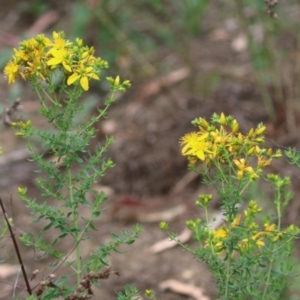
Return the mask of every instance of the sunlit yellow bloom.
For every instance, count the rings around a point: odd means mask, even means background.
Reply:
[[[219,130],[216,129],[215,131],[211,132],[210,133],[210,134],[213,138],[214,139],[214,143],[221,144],[223,144],[225,146],[229,136],[227,135],[222,134]]]
[[[256,236],[253,236],[252,238],[255,242],[258,247],[261,247],[265,246],[265,242],[262,240],[262,236],[260,235]]]
[[[18,50],[14,48],[15,55],[14,56],[16,60],[16,61],[20,62],[21,61],[27,61],[29,58],[29,54],[22,50]]]
[[[234,162],[238,169],[237,175],[238,179],[242,179],[244,177],[244,173],[246,172],[252,174],[250,175],[255,175],[254,169],[250,166],[247,166],[247,163],[245,159],[243,158],[241,159],[235,159]]]
[[[213,237],[211,241],[212,245],[217,253],[221,254],[221,253],[224,249],[224,247],[223,240],[228,237],[228,230],[224,225],[216,230],[211,230],[212,237]],[[209,240],[206,241],[206,246],[210,245],[209,244]]]
[[[17,74],[19,69],[19,65],[17,64],[15,59],[10,61],[9,61],[5,67],[4,70],[5,77],[9,78],[8,79],[8,82],[9,84],[15,82]]]
[[[93,67],[86,67],[82,64],[79,64],[79,65],[73,74],[68,78],[67,83],[69,85],[73,84],[75,82],[79,79],[80,79],[80,84],[85,91],[86,91],[89,89],[89,85],[88,78],[92,78],[97,80],[101,80],[100,79],[97,74],[93,72]]]
[[[228,231],[225,227],[221,227],[216,230],[213,229],[211,232],[214,238],[226,238],[228,235]]]
[[[206,151],[207,152],[209,152],[209,144],[206,140],[208,136],[208,133],[201,135],[195,132],[193,132],[187,134],[181,138],[180,143],[184,146],[182,150],[182,154],[186,156],[194,156],[198,157],[201,161],[205,160]]]
[[[53,43],[51,40],[49,45],[53,48],[57,50],[66,49],[64,48],[69,48],[72,44],[73,43],[66,40],[65,39],[65,34],[62,32],[56,32],[54,31],[52,35],[53,39]]]
[[[232,225],[225,225],[217,229],[213,229],[211,230],[212,240],[212,244],[217,253],[221,254],[221,253],[224,249],[223,250],[224,246],[223,241],[227,238],[228,238],[232,229],[232,228],[237,227],[240,223],[241,219],[241,215],[237,215],[237,216],[231,224]],[[206,241],[206,247],[209,243],[209,240]]]
[[[256,243],[258,247],[262,247],[266,244],[261,240],[257,240]]]
[[[249,238],[244,239],[240,242],[238,246],[239,246],[240,249],[249,248],[251,245],[251,240],[256,242],[254,243],[259,247],[263,247],[265,244],[263,240],[259,239],[257,239],[254,235],[251,239],[247,239]]]
[[[54,67],[60,64],[62,64],[65,69],[70,72],[72,72],[72,70],[70,65],[71,59],[71,55],[69,50],[63,49],[58,50],[53,48],[47,53],[50,54],[54,57],[50,59],[49,59],[47,63],[48,66],[52,66]]]
[[[209,151],[206,155],[206,163],[208,163],[213,159],[215,158],[217,154],[218,148],[216,144],[211,144],[209,148],[210,152]]]
[[[277,225],[273,224],[265,223],[264,225],[266,233],[267,232],[271,232],[275,230],[276,226]]]
[[[262,168],[266,166],[270,165],[270,164],[272,161],[272,159],[265,160],[265,159],[260,156],[259,158],[258,156],[258,166]]]
[[[39,43],[35,40],[37,39],[32,38],[31,39],[25,40],[20,43],[20,49],[24,51],[28,52],[39,47]]]
[[[241,215],[239,213],[239,216],[238,214],[232,223],[233,226],[238,226],[240,223],[241,219]]]
[[[65,34],[62,32],[53,32],[53,37],[50,39],[41,34],[29,39],[20,42],[18,49],[14,49],[15,54],[5,67],[4,72],[9,84],[15,82],[16,78],[19,76],[26,80],[30,79],[35,81],[41,79],[49,84],[53,83],[53,77],[54,71],[58,66],[63,76],[67,76],[67,84],[70,85],[78,81],[81,87],[85,90],[89,90],[89,81],[91,78],[96,80],[100,79],[98,75],[100,69],[108,67],[108,63],[99,57],[93,57],[95,51],[94,47],[83,46],[82,39],[77,39],[75,44],[65,39]],[[130,83],[125,81],[119,88],[129,87]]]
[[[38,34],[35,39],[39,44],[46,47],[47,46],[51,45],[52,43],[50,39],[43,34]]]

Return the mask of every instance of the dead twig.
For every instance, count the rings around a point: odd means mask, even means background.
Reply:
[[[32,295],[32,290],[30,286],[28,277],[26,272],[25,269],[20,251],[20,250],[17,243],[14,232],[13,231],[3,203],[1,196],[0,199],[0,204],[5,220],[6,223],[8,227],[13,243],[18,260],[21,267],[22,272],[26,286],[27,291],[29,295]]]
[[[11,163],[21,161],[30,158],[32,155],[28,149],[22,149],[20,150],[16,150],[9,153],[0,157],[0,166],[3,167],[3,166],[11,164]]]
[[[33,36],[37,34],[46,30],[47,28],[58,20],[59,16],[58,12],[54,10],[53,10],[44,14],[37,19],[33,24],[26,32],[27,35],[29,36]]]
[[[148,83],[137,93],[136,98],[138,100],[134,101],[131,105],[129,105],[126,111],[129,116],[130,116],[134,115],[146,100],[160,93],[163,88],[168,88],[172,85],[183,80],[189,76],[190,75],[190,71],[189,69],[184,67],[185,68],[178,69],[164,76],[161,76],[153,80]]]
[[[150,249],[150,251],[154,254],[167,250],[167,249],[175,247],[178,243],[176,241],[172,240],[169,239],[171,238],[167,238],[154,244]],[[186,228],[181,232],[182,233],[175,238],[182,243],[183,243],[187,242],[191,237],[192,236],[192,232],[188,229]]]
[[[191,171],[188,171],[175,185],[171,190],[170,193],[171,197],[172,195],[176,195],[183,191],[188,185],[190,183],[198,176],[200,175],[195,172]]]
[[[159,288],[163,290],[170,290],[175,293],[179,293],[180,294],[189,296],[196,300],[210,300],[210,298],[204,295],[203,290],[200,288],[193,285],[188,285],[174,279],[169,279],[160,283]]]

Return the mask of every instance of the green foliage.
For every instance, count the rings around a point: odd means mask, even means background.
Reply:
[[[86,257],[83,256],[82,250],[87,240],[91,239],[91,231],[97,231],[96,221],[101,217],[103,204],[107,199],[105,193],[96,191],[93,187],[114,165],[113,161],[106,157],[106,152],[113,141],[113,137],[107,137],[104,144],[91,149],[90,145],[96,134],[96,123],[102,118],[106,118],[108,108],[114,103],[116,92],[123,92],[131,85],[128,80],[121,82],[120,76],[107,78],[112,95],[104,102],[104,108],[98,109],[98,114],[90,119],[85,118],[84,122],[78,124],[78,117],[85,110],[79,101],[83,93],[89,89],[89,80],[94,79],[98,80],[101,69],[108,67],[107,62],[93,56],[94,49],[83,45],[83,41],[77,38],[74,44],[66,39],[63,32],[53,32],[53,42],[43,35],[23,41],[4,71],[10,84],[20,77],[29,80],[40,101],[39,114],[46,119],[53,130],[43,130],[35,128],[30,120],[11,123],[17,131],[16,135],[26,139],[32,156],[31,160],[39,165],[37,171],[43,175],[36,180],[42,200],[33,199],[27,195],[27,187],[18,188],[19,195],[35,217],[33,224],[43,222],[43,227],[38,234],[24,233],[20,238],[21,242],[41,253],[39,259],[51,257],[51,266],[57,271],[63,264],[70,272],[55,279],[55,275],[51,274],[36,286],[34,291],[39,300],[63,298],[68,300],[73,299],[88,299],[93,295],[92,286],[109,277],[110,273],[107,260],[112,251],[120,253],[119,246],[124,245],[132,245],[142,229],[140,225],[134,226],[131,234],[122,229],[121,234],[112,233],[112,241],[99,246],[98,250]],[[51,161],[44,159],[44,155],[38,152],[32,141],[38,138],[53,156]],[[132,287],[126,286],[124,298],[119,294],[118,299],[127,299],[139,293]],[[71,258],[72,251],[76,253],[75,258]],[[26,299],[37,299],[31,295]],[[27,288],[28,293],[32,295],[32,291]],[[85,212],[82,217],[83,208]]]
[[[125,287],[125,291],[123,292],[118,292],[117,295],[117,300],[135,300],[139,299],[139,292],[134,286],[130,285],[126,285]]]
[[[192,123],[198,128],[198,132],[192,132],[181,138],[182,154],[187,156],[190,162],[189,167],[202,176],[204,184],[211,185],[215,190],[221,204],[222,212],[211,223],[209,206],[213,197],[209,194],[200,194],[196,204],[200,209],[204,210],[204,220],[188,220],[186,224],[193,233],[199,247],[193,248],[183,244],[176,239],[176,235],[169,233],[170,238],[178,242],[183,248],[208,265],[215,279],[218,290],[217,299],[282,299],[285,292],[290,283],[293,266],[291,258],[295,250],[293,243],[300,233],[300,229],[293,224],[283,229],[281,222],[284,212],[293,195],[289,187],[290,181],[289,177],[282,178],[276,174],[267,175],[266,180],[271,184],[274,191],[274,199],[273,204],[277,212],[276,217],[272,217],[259,206],[256,201],[247,199],[247,190],[253,182],[258,181],[262,173],[263,168],[270,164],[272,160],[281,156],[281,152],[263,148],[265,127],[262,123],[255,129],[251,129],[245,137],[239,131],[239,125],[235,119],[222,113],[220,116],[214,114],[210,123],[202,118],[195,119]],[[296,163],[299,158],[299,153],[295,150],[290,150],[286,152],[291,162]],[[161,222],[160,226],[163,230],[168,232],[168,224]],[[239,211],[243,204],[247,206],[242,215]]]

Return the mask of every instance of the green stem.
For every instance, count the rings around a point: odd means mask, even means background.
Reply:
[[[43,92],[49,100],[54,104],[56,104],[55,100],[53,99],[52,98],[46,91],[43,87],[42,90]],[[40,93],[38,88],[35,88],[35,92],[36,92],[40,100],[44,99],[43,98]],[[42,105],[45,107],[47,107],[44,102],[43,100]]]
[[[73,195],[73,188],[72,181],[71,168],[68,168],[67,175],[68,173],[68,185],[70,201],[72,205],[72,209],[73,225],[76,230],[75,231],[76,254],[76,265],[77,283],[80,284],[81,278],[81,249],[79,241],[81,238],[81,236],[78,229],[79,229],[78,222],[78,210],[77,212],[78,205],[75,203]]]
[[[207,207],[203,208],[205,209],[206,223],[208,227],[209,224],[209,220]],[[210,245],[211,251],[214,256],[215,254],[214,248],[211,242],[210,243]],[[211,234],[212,236],[211,230],[212,229],[208,228],[207,229],[209,233],[209,241],[212,241],[211,240]]]
[[[271,260],[268,271],[267,278],[265,285],[264,291],[262,299],[265,299],[268,288],[270,281],[271,274],[273,263],[273,261]]]
[[[275,201],[277,209],[278,222],[277,229],[279,231],[280,231],[281,225],[281,204],[280,200],[281,196],[280,189],[278,189],[275,196]],[[266,299],[265,298],[268,288],[270,281],[271,273],[273,264],[273,260],[271,256],[271,261],[269,267],[266,283],[262,299]]]
[[[231,258],[229,255],[226,271],[226,280],[225,295],[224,294],[226,300],[228,297],[228,289],[229,283],[230,273],[229,275],[230,271],[230,266]]]
[[[106,106],[99,114],[95,119],[95,121],[93,121],[88,124],[87,124],[86,128],[88,128],[95,124],[101,117],[105,115],[110,105],[106,105]],[[114,99],[115,95],[115,91],[114,93],[113,91],[109,99]]]
[[[277,215],[278,221],[277,230],[280,231],[281,225],[281,200],[280,202],[281,195],[280,190],[279,188],[276,194],[275,201],[277,209]]]

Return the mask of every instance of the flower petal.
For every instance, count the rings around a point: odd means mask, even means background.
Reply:
[[[74,73],[68,78],[67,83],[69,85],[71,85],[72,84],[80,78],[80,75],[76,74],[78,73]]]
[[[85,76],[84,76],[80,79],[80,83],[82,87],[86,92],[89,88],[88,78]]]

